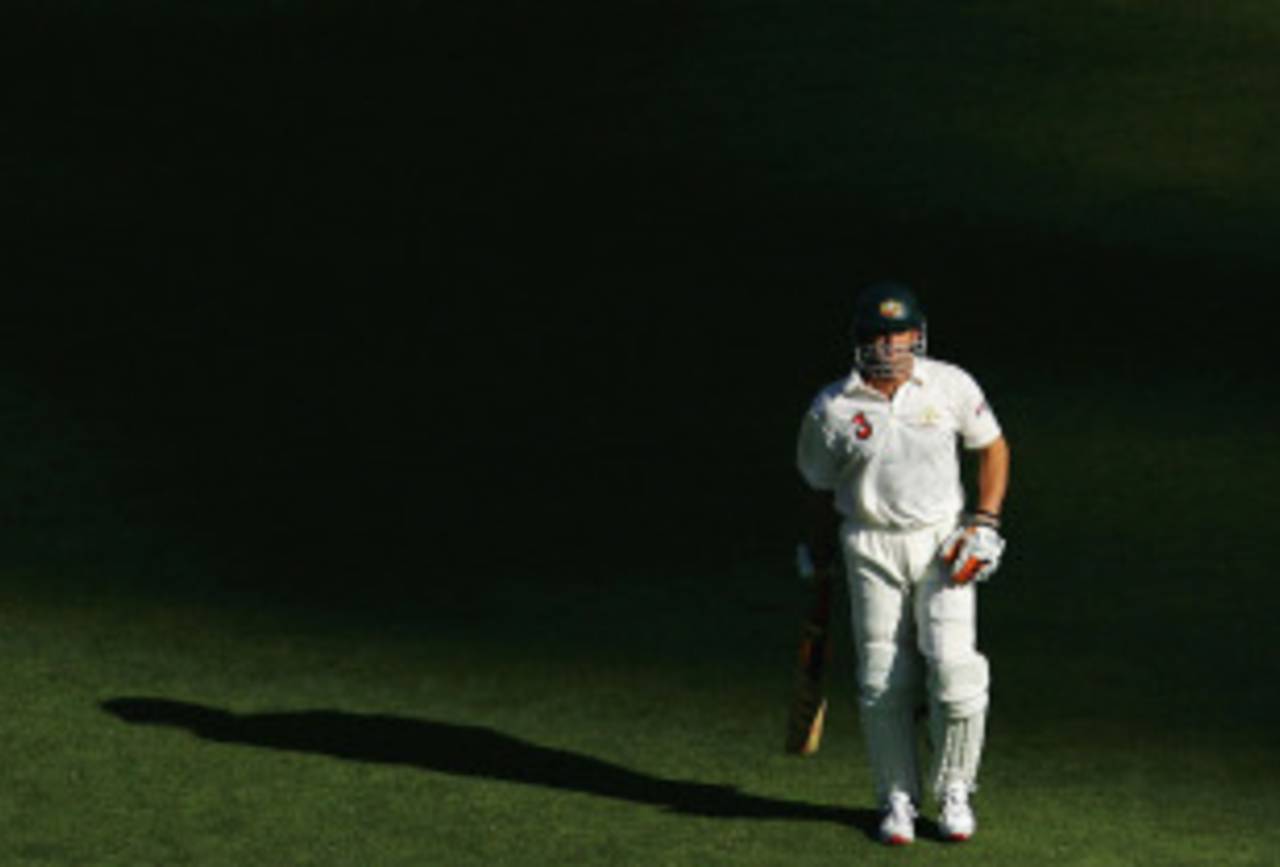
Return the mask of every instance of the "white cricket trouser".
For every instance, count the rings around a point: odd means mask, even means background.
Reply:
[[[917,530],[899,531],[846,527],[842,532],[858,666],[859,704],[877,798],[883,802],[891,791],[901,790],[921,800],[914,711],[928,694],[934,765],[930,772],[930,787],[936,793],[955,781],[974,789],[982,745],[989,686],[987,659],[976,649],[976,591],[972,584],[957,586],[949,582],[947,565],[939,558],[939,546],[955,525],[950,522]]]

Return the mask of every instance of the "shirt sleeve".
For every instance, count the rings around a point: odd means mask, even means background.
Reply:
[[[957,410],[959,421],[959,431],[965,447],[972,450],[986,448],[1002,435],[1001,427],[981,388],[973,378],[966,373],[962,373],[959,384]]]
[[[802,420],[797,446],[797,468],[808,485],[816,490],[829,491],[835,489],[839,473],[839,461],[828,440],[825,430],[821,397],[811,407]]]

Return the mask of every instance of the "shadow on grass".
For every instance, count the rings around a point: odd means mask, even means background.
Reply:
[[[578,753],[536,745],[488,728],[384,715],[365,715],[333,710],[240,714],[196,704],[156,698],[120,697],[102,702],[103,710],[131,724],[170,726],[185,729],[205,740],[332,756],[346,760],[404,765],[443,773],[543,786],[656,806],[677,813],[711,818],[803,820],[841,823],[873,834],[879,818],[873,811],[826,806],[745,794],[734,787],[656,777]]]

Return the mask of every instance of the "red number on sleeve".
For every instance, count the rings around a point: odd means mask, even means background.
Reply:
[[[860,440],[867,440],[871,435],[873,430],[868,420],[863,412],[859,412],[852,420],[855,436]]]

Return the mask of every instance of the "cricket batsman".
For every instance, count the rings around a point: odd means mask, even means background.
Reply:
[[[992,410],[975,380],[960,367],[926,356],[926,320],[916,295],[903,284],[884,282],[868,287],[856,298],[853,327],[853,371],[820,391],[802,420],[797,447],[798,469],[811,493],[806,544],[816,572],[831,572],[842,559],[849,590],[861,719],[878,805],[884,811],[878,834],[889,845],[907,845],[915,839],[915,821],[924,793],[915,731],[915,712],[927,697],[930,762],[923,783],[939,807],[938,826],[945,840],[968,840],[977,828],[971,804],[983,747],[990,678],[988,662],[976,647],[976,585],[997,570],[1004,547],[999,522],[1009,476],[1009,449]],[[966,512],[959,445],[977,458],[976,504]]]

